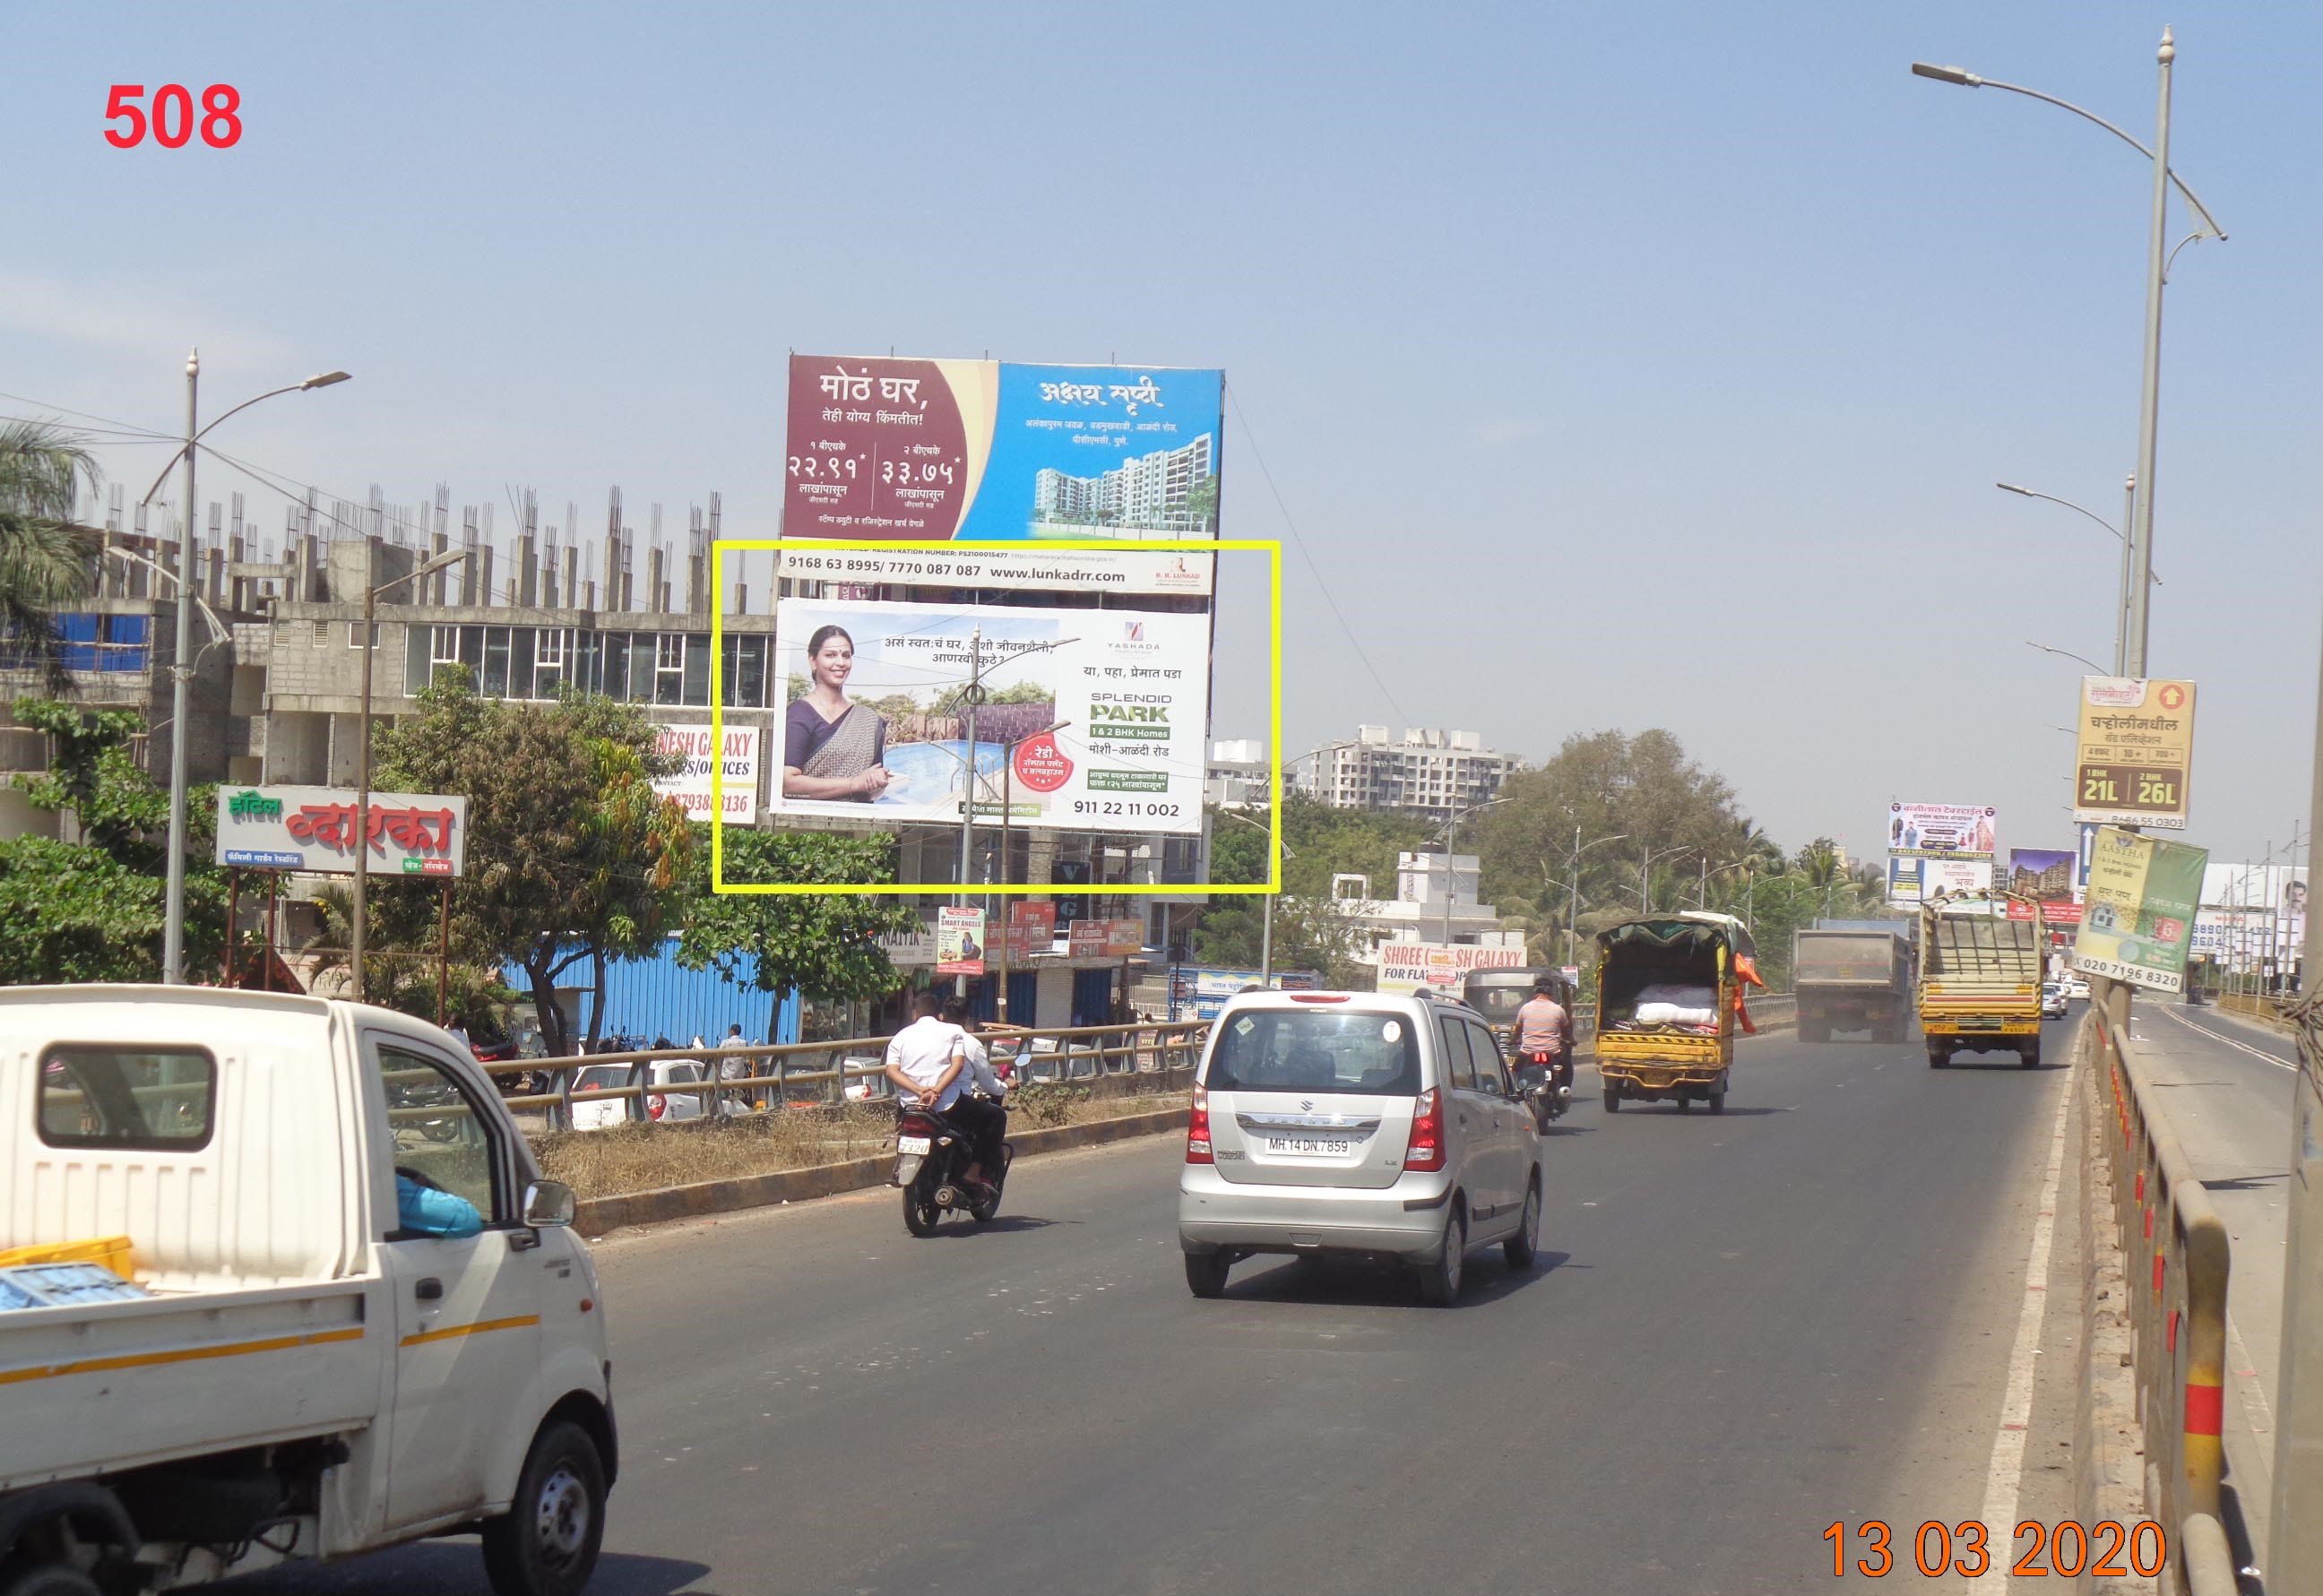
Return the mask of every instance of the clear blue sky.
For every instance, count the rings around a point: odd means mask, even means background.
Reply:
[[[730,535],[771,532],[780,499],[786,350],[1223,365],[1251,433],[1228,413],[1224,503],[1230,535],[1290,537],[1257,456],[1389,691],[1375,683],[1291,552],[1286,741],[1306,748],[1367,721],[1466,727],[1535,759],[1575,731],[1668,726],[1786,843],[1826,832],[1873,850],[1890,797],[1999,804],[2006,843],[2065,846],[2069,720],[2079,667],[2025,648],[2028,637],[2105,660],[2116,566],[2109,538],[2070,512],[1995,491],[2017,480],[2116,518],[2135,446],[2149,167],[2099,130],[2025,98],[1913,79],[1915,56],[2044,88],[2151,136],[2160,25],[2179,30],[2175,161],[2233,235],[2180,255],[2166,321],[2153,668],[2201,683],[2193,841],[2250,857],[2307,815],[2323,569],[2318,529],[2318,190],[2323,10],[2309,5],[1832,4],[1372,10],[1352,6],[18,6],[3,12],[0,390],[163,428],[179,422],[184,348],[200,344],[211,406],[334,365],[359,380],[237,418],[230,448],[336,493],[501,501],[510,483],[601,518],[606,485],[672,510],[722,490]],[[250,131],[235,150],[111,150],[99,136],[108,83],[235,83]],[[1221,631],[1216,734],[1263,733],[1262,613],[1230,602]],[[107,454],[137,493],[157,454]]]

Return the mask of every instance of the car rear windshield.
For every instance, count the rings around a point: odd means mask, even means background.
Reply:
[[[1205,1079],[1209,1089],[1296,1093],[1416,1096],[1419,1088],[1419,1063],[1412,1021],[1399,1014],[1373,1011],[1327,1011],[1308,1008],[1292,1010],[1257,1009],[1233,1015],[1223,1023]]]

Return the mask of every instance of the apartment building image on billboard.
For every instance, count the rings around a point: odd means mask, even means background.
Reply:
[[[1206,433],[1178,447],[1126,459],[1111,469],[1092,476],[1071,475],[1051,468],[1039,470],[1034,480],[1033,518],[1037,530],[1049,535],[1076,534],[1085,536],[1125,532],[1154,533],[1178,537],[1207,537],[1215,528],[1217,495],[1213,435]]]

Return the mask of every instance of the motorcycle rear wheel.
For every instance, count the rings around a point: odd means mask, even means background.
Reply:
[[[917,1238],[933,1234],[941,1222],[941,1211],[935,1202],[932,1182],[923,1177],[903,1189],[904,1217],[909,1233]]]

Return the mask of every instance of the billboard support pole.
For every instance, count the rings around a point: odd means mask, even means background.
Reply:
[[[238,986],[236,978],[237,930],[239,898],[239,869],[229,868],[228,873],[228,897],[225,958],[222,985],[230,989]]]
[[[1000,921],[996,999],[996,1019],[1005,1024],[1008,1020],[1009,948],[1011,914],[1008,897],[1004,891],[992,904]],[[1013,759],[1004,753],[1003,803],[997,873],[1000,886],[1006,887],[1010,857],[1010,825],[1013,803]],[[993,941],[992,926],[988,919],[987,928],[987,946]]]
[[[980,625],[971,631],[971,673],[966,691],[965,745],[966,768],[963,790],[959,876],[960,890],[955,902],[965,908],[971,867],[974,798],[979,776],[977,743],[977,707],[980,694]],[[955,977],[955,995],[966,998],[969,977],[963,973]],[[991,930],[986,929],[987,942]]]

